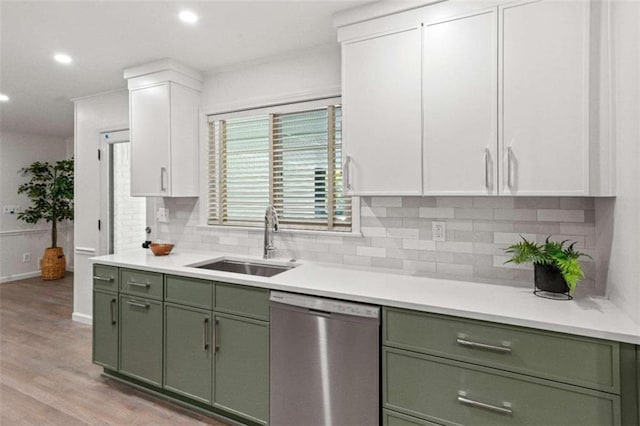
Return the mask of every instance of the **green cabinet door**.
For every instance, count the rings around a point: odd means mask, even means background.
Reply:
[[[164,376],[164,388],[205,403],[211,403],[212,341],[212,332],[213,326],[210,311],[170,304],[166,303],[165,307]]]
[[[117,370],[118,364],[118,297],[116,293],[112,293],[97,291],[93,291],[93,362],[100,365],[113,370]]]
[[[268,420],[269,392],[269,323],[231,315],[215,314],[215,332],[214,343],[217,348],[214,358],[213,401],[214,406],[245,417],[262,424],[266,424]]]
[[[158,387],[162,386],[163,324],[162,302],[120,294],[120,359],[119,372]]]

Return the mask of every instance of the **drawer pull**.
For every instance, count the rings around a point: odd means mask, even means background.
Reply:
[[[511,353],[512,351],[511,347],[505,346],[498,346],[480,343],[467,340],[462,337],[460,337],[455,341],[462,346],[473,348],[481,349],[498,352],[503,353]]]
[[[149,288],[151,284],[147,283],[141,283],[134,281],[131,280],[126,283],[132,286],[138,287]]]
[[[110,303],[110,314],[111,324],[114,325],[116,324],[115,313],[115,309],[117,301],[116,299],[112,299]]]
[[[511,408],[511,404],[503,401],[503,407],[496,406],[467,398],[466,392],[459,390],[457,399],[461,404],[484,409],[498,413],[508,415],[514,414]]]
[[[214,353],[216,353],[220,350],[219,335],[219,320],[215,319],[214,324]]]
[[[205,317],[203,324],[203,351],[207,351],[209,347],[208,340],[208,327],[209,319]]]
[[[131,300],[130,300],[126,303],[132,306],[140,307],[145,309],[149,309],[150,305],[148,304],[141,303]]]
[[[93,279],[99,281],[111,282],[115,279],[112,277],[107,277],[95,276],[94,274]]]

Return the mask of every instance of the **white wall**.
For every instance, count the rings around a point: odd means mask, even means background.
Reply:
[[[231,105],[240,107],[262,106],[266,102],[286,96],[304,96],[305,94],[332,91],[334,95],[340,93],[341,72],[340,67],[340,49],[337,43],[332,43],[303,51],[259,61],[239,65],[208,74],[203,87],[201,104],[205,112],[214,112],[218,106],[226,107]]]
[[[17,194],[17,187],[27,180],[18,170],[37,161],[55,162],[67,158],[65,138],[21,133],[3,132],[0,136],[0,283],[39,275],[39,260],[47,247],[51,246],[50,225],[43,221],[33,226],[17,219],[17,215],[3,215],[4,206],[19,205],[24,209],[31,204],[26,194]],[[72,265],[73,259],[72,245],[73,236],[70,223],[59,223],[58,244],[64,249],[68,265]],[[26,263],[22,262],[24,253],[31,253],[31,261]]]
[[[92,315],[92,271],[88,258],[107,253],[100,253],[100,234],[97,227],[97,222],[100,217],[100,164],[97,157],[100,132],[128,128],[128,91],[123,90],[115,92],[75,100],[75,120],[74,147],[76,163],[75,208],[75,222],[74,226],[75,240],[74,285],[74,305],[73,320],[90,322]]]
[[[605,237],[605,244],[611,246],[607,282],[607,287],[610,298],[640,324],[640,130],[640,33],[638,24],[640,20],[640,1],[617,1],[612,3],[613,37],[613,83],[614,87],[613,108],[613,135],[616,141],[616,162],[617,196],[615,200],[600,200],[596,206],[596,213],[600,230]]]

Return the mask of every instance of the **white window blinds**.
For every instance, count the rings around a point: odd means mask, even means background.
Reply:
[[[343,196],[342,175],[342,122],[341,109],[339,104],[281,113],[274,112],[221,119],[211,119],[209,125],[209,224],[218,224],[262,226],[265,208],[271,204],[277,209],[282,227],[351,231],[351,198]]]

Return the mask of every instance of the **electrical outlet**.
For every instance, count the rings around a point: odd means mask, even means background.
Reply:
[[[446,241],[446,223],[444,222],[432,222],[432,237],[433,241]]]
[[[7,205],[3,207],[3,213],[12,215],[16,214],[20,212],[20,206],[14,205]]]
[[[165,208],[158,208],[156,216],[158,222],[163,223],[168,223],[169,221],[169,209]]]
[[[23,263],[26,263],[31,262],[31,253],[27,252],[25,253],[23,253],[23,260],[22,258]]]
[[[42,266],[42,262],[43,258],[41,257],[39,257],[38,260],[38,267],[41,268]]]

